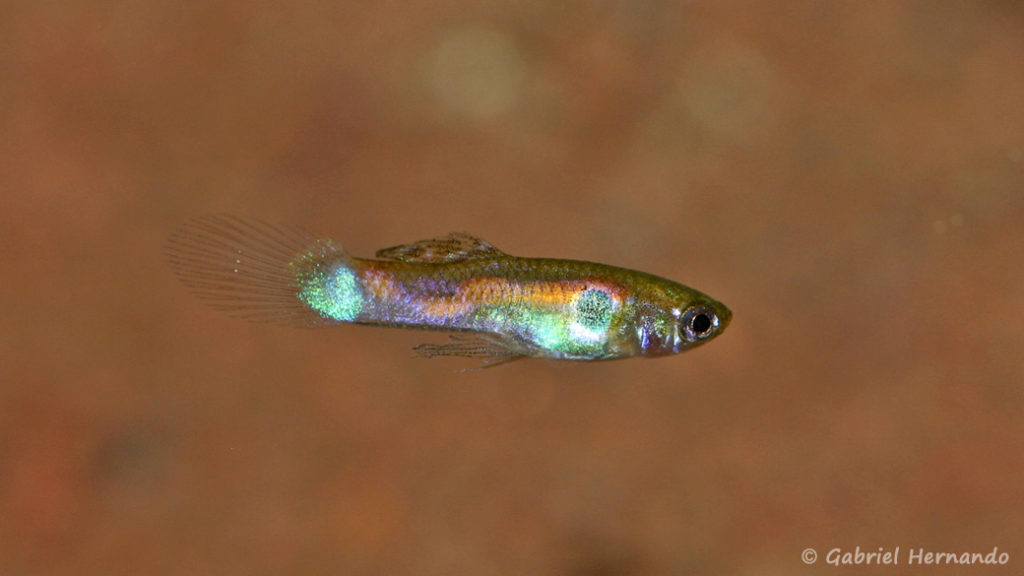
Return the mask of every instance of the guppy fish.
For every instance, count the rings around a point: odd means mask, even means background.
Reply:
[[[424,357],[451,356],[483,358],[488,365],[526,357],[578,360],[603,360],[637,356],[654,357],[679,353],[705,343],[724,331],[732,315],[725,305],[692,288],[646,273],[585,261],[514,257],[479,238],[459,233],[380,250],[374,259],[354,258],[329,239],[317,239],[300,229],[225,214],[192,219],[170,238],[165,253],[183,284],[214,307],[246,319],[302,326],[332,325],[348,323],[457,332],[447,344],[420,344],[414,349]]]

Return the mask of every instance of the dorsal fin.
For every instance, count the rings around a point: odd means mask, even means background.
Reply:
[[[397,246],[380,250],[376,254],[376,258],[395,260],[410,263],[427,263],[438,264],[504,256],[505,254],[483,239],[464,233],[451,233],[446,236],[418,241],[410,244]]]

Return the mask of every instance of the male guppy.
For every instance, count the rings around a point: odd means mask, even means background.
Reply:
[[[214,307],[248,319],[306,326],[350,323],[457,332],[447,344],[424,344],[414,349],[424,357],[455,356],[484,358],[489,365],[523,357],[592,360],[675,354],[704,343],[723,332],[732,315],[728,307],[698,291],[654,275],[591,262],[510,256],[479,238],[459,233],[377,251],[375,259],[354,258],[330,240],[318,239],[299,229],[224,214],[192,219],[170,238],[165,254],[183,283]]]

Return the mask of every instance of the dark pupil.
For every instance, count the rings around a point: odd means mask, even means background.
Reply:
[[[693,317],[691,321],[691,327],[694,332],[698,334],[703,334],[711,328],[712,323],[711,318],[706,314],[702,313]]]

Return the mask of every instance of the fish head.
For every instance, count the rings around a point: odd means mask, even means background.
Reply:
[[[685,305],[652,311],[642,315],[641,321],[637,323],[637,337],[641,355],[651,357],[676,354],[705,343],[718,335],[724,330],[731,320],[731,311],[725,305],[709,298],[689,302]]]

